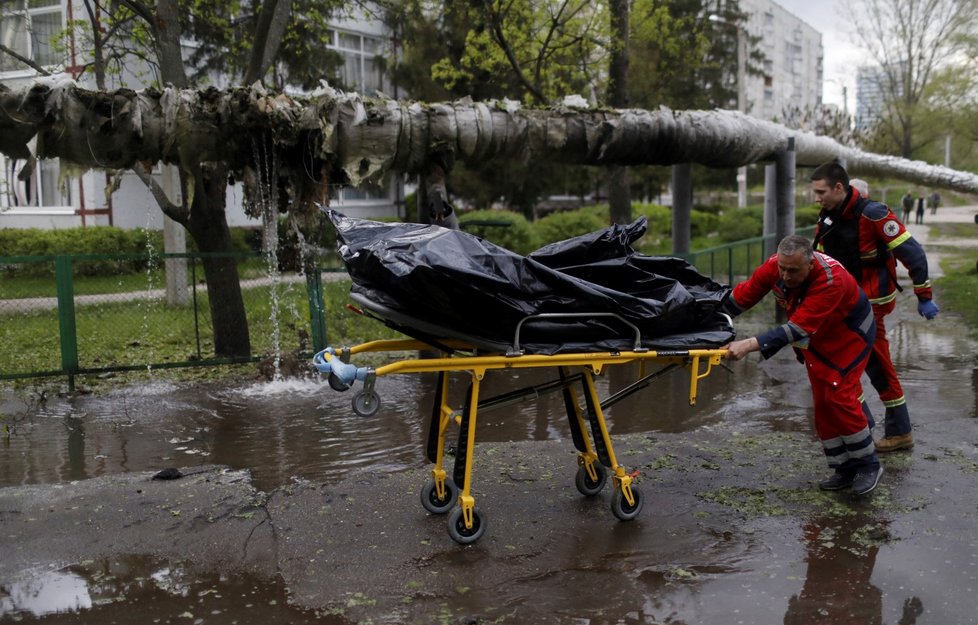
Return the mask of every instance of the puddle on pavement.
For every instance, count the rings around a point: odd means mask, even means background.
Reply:
[[[243,623],[275,623],[339,625],[347,621],[299,609],[290,605],[286,590],[279,580],[258,579],[246,574],[221,575],[195,569],[192,564],[161,561],[148,556],[130,555],[83,562],[58,569],[26,571],[17,579],[0,583],[0,620],[16,622],[75,623],[178,623],[191,625]]]
[[[903,528],[915,541],[890,541],[891,519],[865,514],[800,520],[795,532],[769,532],[764,541],[731,537],[720,528],[704,541],[702,527],[683,533],[683,525],[697,525],[688,515],[674,521],[679,530],[654,544],[653,551],[628,548],[628,537],[639,525],[623,524],[613,534],[623,541],[618,547],[604,539],[571,540],[566,553],[549,555],[539,576],[487,591],[476,588],[459,597],[423,597],[434,615],[447,613],[455,623],[461,614],[532,615],[539,621],[594,625],[608,623],[913,623],[930,608],[958,623],[974,618],[968,603],[978,585],[977,543],[948,547],[937,531]],[[357,470],[395,471],[424,465],[423,448],[435,380],[434,375],[404,375],[378,379],[383,406],[375,418],[358,417],[351,408],[352,393],[339,393],[317,380],[186,388],[160,381],[97,396],[53,397],[34,407],[10,396],[0,397],[0,411],[11,425],[11,434],[0,442],[0,486],[66,482],[116,473],[215,464],[251,471],[256,487],[267,491],[297,479],[330,484]],[[221,575],[136,555],[42,571],[26,571],[19,580],[0,580],[0,618],[49,622],[148,622],[140,616],[152,611],[160,623],[303,622],[311,615],[289,607],[287,593],[279,582]],[[789,360],[736,363],[701,380],[697,406],[687,406],[688,377],[673,372],[607,410],[612,433],[690,431],[709,426],[748,432],[810,432],[810,390]],[[893,355],[918,422],[934,432],[958,426],[961,417],[978,418],[978,365],[973,344],[958,325],[899,323],[890,332]],[[478,437],[481,442],[570,439],[560,393],[479,414]],[[549,380],[553,373],[542,370],[490,373],[484,382],[484,397]],[[917,593],[908,561],[931,577],[954,580],[955,595]],[[609,367],[597,383],[602,398],[617,392],[635,377],[635,366]],[[951,428],[943,442],[973,457],[976,438],[961,441]],[[460,405],[464,385],[461,376],[452,385],[453,404]],[[670,511],[656,510],[657,521],[668,518]],[[866,385],[871,404],[879,402]]]
[[[423,463],[423,450],[434,392],[435,375],[422,374],[381,377],[376,384],[383,403],[380,412],[372,417],[358,417],[351,408],[352,391],[336,392],[322,381],[292,380],[234,386],[185,388],[162,381],[97,395],[50,397],[35,407],[0,402],[0,413],[10,415],[12,434],[4,440],[0,463],[0,486],[71,481],[124,472],[158,470],[166,467],[218,464],[251,471],[257,488],[270,490],[298,478],[328,484],[357,469],[391,471]],[[732,394],[732,386],[764,374],[747,367],[735,374],[721,368],[702,381],[696,407],[688,406],[688,379],[683,371],[670,371],[639,392],[611,406],[606,413],[612,432],[680,432],[748,415],[765,415],[780,428],[786,427],[781,414],[761,390]],[[478,439],[487,442],[570,439],[561,393],[551,393],[528,401],[479,413]],[[483,383],[483,399],[554,379],[552,370],[538,369],[519,372],[489,372]],[[607,397],[630,384],[638,373],[636,366],[611,366],[597,382],[601,397]],[[450,392],[454,406],[461,407],[466,379],[454,377]],[[795,407],[788,407],[796,430],[808,428],[806,416]]]

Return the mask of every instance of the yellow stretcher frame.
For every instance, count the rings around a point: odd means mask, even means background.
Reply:
[[[314,363],[319,370],[330,374],[329,383],[335,390],[345,390],[357,379],[365,386],[353,398],[353,411],[365,416],[376,414],[381,401],[374,388],[375,378],[386,375],[434,372],[439,374],[428,437],[427,456],[434,464],[429,481],[421,491],[422,506],[436,515],[450,512],[448,526],[450,537],[462,544],[475,543],[485,532],[485,522],[476,509],[472,489],[472,470],[477,417],[480,406],[521,400],[520,391],[480,403],[480,384],[489,370],[557,367],[560,377],[545,390],[562,390],[578,456],[577,489],[587,497],[600,493],[607,478],[604,465],[611,469],[614,489],[610,508],[616,517],[624,521],[634,519],[643,507],[642,493],[632,485],[636,474],[631,474],[617,461],[603,411],[604,407],[647,386],[651,379],[681,366],[689,371],[689,405],[695,405],[699,381],[709,375],[727,353],[725,349],[653,350],[543,354],[481,354],[472,344],[452,339],[439,341],[439,348],[458,351],[435,358],[407,358],[376,367],[353,367],[350,363],[355,355],[370,352],[398,352],[432,350],[432,344],[412,339],[371,341],[351,347],[328,348],[315,355]],[[606,367],[636,362],[640,364],[638,380],[601,404],[593,379]],[[450,372],[469,372],[471,384],[461,415],[447,403]],[[446,430],[453,421],[460,429],[453,481],[443,466]],[[587,415],[583,414],[573,384],[581,381]],[[646,375],[648,363],[665,364],[665,369]],[[532,398],[539,395],[535,387],[526,394]],[[341,370],[346,374],[344,380],[334,373]],[[571,373],[572,368],[580,368],[577,376]],[[588,424],[591,428],[591,436],[586,435]],[[455,484],[462,481],[461,490]]]

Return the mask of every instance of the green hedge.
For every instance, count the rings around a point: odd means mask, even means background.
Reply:
[[[534,222],[533,227],[542,246],[553,242],[560,241],[605,228],[608,224],[608,219],[601,217],[593,211],[583,209],[579,210],[556,212]]]
[[[162,234],[154,231],[141,230],[125,230],[115,227],[88,227],[53,230],[31,229],[0,229],[0,256],[50,256],[57,255],[142,254],[150,250],[162,252],[163,248]],[[146,269],[146,262],[137,260],[117,261],[107,260],[103,261],[89,261],[78,265],[76,271],[82,275],[117,275],[139,272]],[[54,276],[54,266],[50,263],[30,263],[20,266],[7,265],[3,267],[4,272],[22,271],[24,275],[32,277]]]
[[[719,239],[723,242],[732,242],[763,235],[763,207],[748,207],[748,208],[728,210],[721,214],[718,219],[718,227]]]
[[[538,248],[541,244],[536,231],[522,214],[513,211],[497,210],[477,210],[458,215],[460,228],[469,233],[501,246],[511,251],[524,255]]]
[[[162,236],[160,232],[141,230],[124,230],[120,228],[108,226],[47,230],[33,228],[29,229],[0,229],[0,256],[37,256],[67,254],[145,253],[148,249],[162,250]]]

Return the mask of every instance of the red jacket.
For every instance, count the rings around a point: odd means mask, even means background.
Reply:
[[[726,306],[728,311],[737,314],[754,306],[769,292],[773,293],[779,306],[787,310],[788,322],[757,337],[764,357],[769,357],[788,344],[805,351],[805,358],[809,363],[814,359],[843,376],[868,355],[875,337],[875,320],[868,300],[853,278],[837,260],[815,251],[813,266],[806,281],[796,289],[787,289],[780,277],[776,255],[772,256],[755,270],[750,278],[736,286]]]
[[[852,275],[857,276],[859,284],[873,305],[886,304],[896,299],[899,289],[896,277],[896,260],[906,267],[913,283],[914,292],[921,301],[932,299],[931,285],[928,276],[927,258],[923,249],[886,205],[860,196],[857,189],[850,187],[850,193],[838,208],[821,211],[815,235],[816,249],[838,259]]]

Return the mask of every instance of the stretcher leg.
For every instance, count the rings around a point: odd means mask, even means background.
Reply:
[[[435,514],[447,513],[456,503],[458,491],[455,481],[447,477],[447,473],[443,467],[445,433],[452,420],[453,411],[447,403],[448,375],[447,371],[439,371],[438,376],[427,441],[426,452],[428,460],[435,464],[431,472],[432,478],[426,483],[421,492],[421,501],[424,508]]]
[[[474,448],[481,375],[474,373],[472,383],[467,392],[466,404],[459,427],[459,441],[456,453],[454,476],[455,482],[463,484],[458,499],[458,506],[450,513],[448,521],[448,532],[454,540],[462,544],[469,544],[479,539],[485,531],[486,524],[482,514],[475,510],[475,501],[471,493],[472,459]]]
[[[574,389],[567,383],[562,389],[562,396],[574,445],[577,450],[582,453],[587,453],[590,449],[590,445],[585,430],[585,426]],[[561,367],[558,369],[561,382],[566,382],[569,376],[566,367]]]
[[[584,392],[584,398],[590,424],[594,446],[598,458],[603,465],[614,470],[616,464],[610,439],[593,379],[593,373],[585,367],[582,383]]]
[[[570,428],[575,447],[578,451],[578,470],[575,480],[575,484],[580,493],[587,496],[595,496],[602,490],[607,478],[607,473],[604,467],[598,461],[598,455],[595,451],[586,432],[586,426],[574,388],[568,385],[563,388],[563,398]],[[569,377],[565,367],[559,367],[560,380],[564,381]]]
[[[611,508],[616,517],[623,521],[632,520],[640,513],[644,503],[641,493],[637,488],[633,486],[634,477],[626,472],[625,468],[617,462],[607,427],[594,382],[594,377],[591,371],[585,368],[584,373],[585,399],[588,409],[596,446],[600,455],[603,447],[604,451],[602,462],[611,468],[614,491],[611,501]]]

